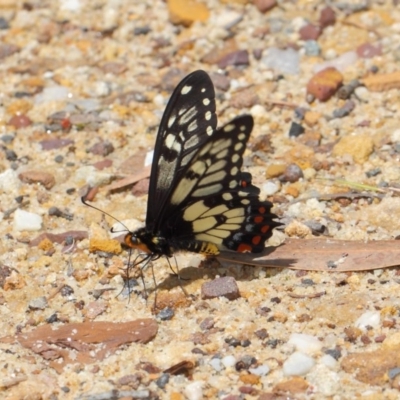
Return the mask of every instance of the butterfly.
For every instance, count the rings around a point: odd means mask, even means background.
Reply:
[[[272,204],[268,201],[260,201],[259,196],[260,190],[251,183],[251,174],[241,171],[244,151],[253,127],[253,118],[249,115],[241,115],[218,129],[217,122],[214,86],[208,74],[201,70],[196,70],[184,78],[175,88],[162,117],[156,140],[151,171],[145,226],[137,230],[126,234],[124,241],[127,246],[145,253],[145,260],[155,260],[162,256],[171,257],[176,251],[187,251],[212,256],[218,255],[221,250],[230,251],[260,253],[264,248],[265,242],[271,235],[274,228],[281,224],[274,221],[275,216],[271,211]]]

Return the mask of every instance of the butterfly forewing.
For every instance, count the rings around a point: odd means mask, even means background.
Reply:
[[[169,207],[169,203],[172,192],[187,169],[196,153],[216,130],[217,120],[215,113],[215,94],[212,82],[208,75],[203,71],[195,71],[182,80],[173,92],[161,121],[155,146],[150,182],[146,223],[146,227],[156,233],[162,225]]]

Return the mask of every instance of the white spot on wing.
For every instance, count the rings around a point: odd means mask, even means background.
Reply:
[[[229,124],[227,125],[223,128],[224,132],[230,132],[235,129],[235,125],[233,124]]]
[[[220,160],[210,166],[207,171],[208,175],[209,174],[222,169],[226,166],[226,160]]]
[[[192,86],[186,85],[182,88],[181,93],[182,95],[186,95],[187,94],[192,90]]]
[[[176,119],[176,115],[174,114],[172,115],[171,115],[168,121],[168,128],[172,128],[171,127],[175,121]]]
[[[233,197],[231,193],[223,193],[222,197],[225,201],[229,201],[233,199]]]
[[[209,111],[208,110],[205,114],[205,118],[208,122],[211,118],[212,116],[212,113]]]
[[[241,148],[242,150],[243,144],[244,143],[236,143],[236,145],[234,147],[235,151],[239,151]]]
[[[221,170],[206,176],[199,182],[199,186],[205,186],[210,184],[211,183],[215,182],[222,181],[226,175],[226,172]]]
[[[180,143],[176,141],[176,139],[175,135],[169,133],[165,139],[165,144],[168,149],[173,150],[177,152],[180,152],[181,150],[181,145]]]
[[[222,184],[213,184],[215,185],[210,185],[199,188],[193,192],[192,196],[195,197],[202,197],[217,193],[221,191],[223,187]]]
[[[212,127],[213,126],[208,126],[206,130],[206,134],[209,136],[211,136],[213,134],[214,130]]]
[[[196,116],[197,112],[197,108],[194,106],[189,109],[190,110],[185,110],[185,112],[183,113],[179,113],[181,116],[178,121],[179,125],[184,125],[186,124]]]
[[[208,98],[204,98],[203,100],[203,104],[206,106],[208,106],[210,104],[210,100]]]
[[[189,125],[187,129],[188,129],[189,132],[191,132],[197,129],[198,127],[197,121],[195,120],[193,120]]]

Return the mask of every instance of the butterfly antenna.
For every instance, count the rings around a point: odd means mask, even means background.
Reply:
[[[108,216],[113,219],[117,222],[124,226],[127,231],[130,232],[129,228],[122,222],[112,215],[105,211],[87,202],[85,196],[82,196],[81,199],[82,203],[87,206],[100,212]],[[114,233],[115,232],[112,227],[110,232]]]

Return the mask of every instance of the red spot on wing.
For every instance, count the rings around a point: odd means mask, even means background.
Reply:
[[[258,245],[259,244],[261,240],[261,236],[254,236],[252,239],[252,243],[255,245]]]
[[[261,232],[264,233],[268,232],[270,230],[270,226],[269,225],[265,225],[261,228]]]
[[[259,207],[258,210],[260,213],[260,214],[264,214],[266,212],[266,208],[262,206],[263,207]]]
[[[261,216],[257,216],[254,218],[254,222],[257,223],[257,224],[262,222],[264,218]]]
[[[238,246],[237,251],[243,253],[247,252],[251,252],[252,251],[252,247],[250,245],[243,243],[242,243]]]

